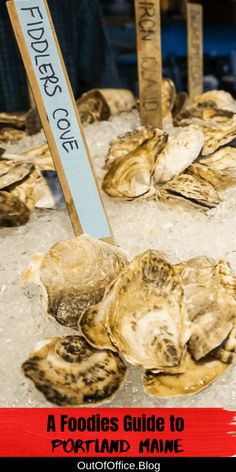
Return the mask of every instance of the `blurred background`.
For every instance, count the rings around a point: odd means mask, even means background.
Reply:
[[[130,88],[137,96],[138,91],[134,4],[134,0],[59,0],[48,0],[49,5],[76,99],[88,89],[100,87]],[[204,6],[204,90],[219,88],[223,88],[236,96],[236,0],[203,0],[198,2]],[[6,9],[5,0],[1,0],[0,13],[0,110],[10,111],[29,109],[28,89],[25,74]],[[175,83],[178,91],[187,90],[187,67],[186,0],[161,0],[163,68],[163,76],[171,78]]]

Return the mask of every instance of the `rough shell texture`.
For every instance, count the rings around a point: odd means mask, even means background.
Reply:
[[[8,144],[8,143],[12,144],[16,143],[27,136],[26,132],[24,131],[6,127],[7,128],[4,128],[0,129],[0,144],[3,143]]]
[[[193,394],[201,391],[223,374],[228,367],[226,364],[212,357],[208,357],[202,361],[195,362],[189,353],[187,353],[185,364],[186,371],[183,373],[178,375],[159,374],[155,374],[152,372],[147,372],[144,378],[144,389],[148,394],[159,397],[170,397],[180,395]]]
[[[0,162],[0,189],[3,189],[8,187],[11,185],[21,181],[30,174],[34,167],[33,164],[25,162],[15,162],[3,159],[1,159]]]
[[[222,344],[216,351],[214,354],[217,357],[223,362],[231,364],[232,363],[236,364],[236,319],[235,317],[234,327],[231,331],[226,339]]]
[[[10,113],[1,112],[0,115],[0,128],[3,127],[11,127],[19,129],[24,129],[25,127],[25,122],[27,113],[26,112],[22,112]]]
[[[161,153],[158,156],[156,160],[154,178],[156,184],[160,183],[164,183],[172,179],[176,175],[181,174],[199,155],[204,144],[204,135],[202,129],[196,126],[190,125],[191,126],[180,128],[176,128],[169,137],[168,142]]]
[[[41,173],[38,169],[35,169],[24,181],[11,188],[11,193],[18,197],[21,201],[25,203],[27,207],[31,210],[35,208],[55,208],[55,200],[53,195],[46,181]]]
[[[188,347],[195,360],[201,359],[222,343],[226,338],[233,327],[236,313],[236,301],[235,297],[236,289],[236,278],[230,269],[229,265],[223,261],[215,261],[206,257],[196,257],[176,267],[181,276],[182,282],[184,289],[185,303],[189,318],[191,321],[191,336]]]
[[[236,102],[231,95],[231,94],[225,91],[221,90],[213,90],[208,92],[207,92],[197,96],[194,99],[194,103],[199,104],[203,104],[207,102],[211,102],[216,105],[219,109],[231,111],[231,112],[236,113]]]
[[[222,172],[229,174],[236,177],[236,148],[227,146],[221,148],[215,152],[199,160],[199,163],[215,171]]]
[[[105,165],[109,168],[116,159],[126,156],[130,154],[134,151],[146,145],[148,141],[152,139],[159,134],[160,138],[163,136],[163,132],[160,130],[156,130],[153,128],[140,127],[124,134],[111,142],[108,152],[105,158]],[[167,141],[167,135],[166,138]]]
[[[166,135],[156,128],[152,130],[144,130],[144,137],[150,136],[141,145],[123,156],[115,158],[111,164],[110,160],[109,171],[105,174],[102,186],[103,190],[110,196],[118,198],[132,199],[143,195],[150,191],[151,183],[151,178],[155,160],[157,155],[163,147],[166,141]],[[134,142],[137,143],[140,139],[140,133],[139,130],[134,132]],[[121,137],[122,148],[127,139],[127,135],[124,142]]]
[[[102,93],[98,90],[91,90],[82,95],[82,96],[77,102],[77,104],[81,120],[84,123],[93,123],[97,121],[101,121],[106,120],[110,117],[110,110],[108,105]]]
[[[234,115],[233,118],[228,121],[225,125],[212,126],[205,126],[203,130],[204,130],[205,140],[204,146],[202,151],[202,155],[205,156],[212,153],[221,147],[231,142],[236,136],[236,115]]]
[[[4,153],[4,159],[16,162],[21,162],[33,163],[39,171],[55,170],[52,158],[47,143],[39,146],[31,148],[24,152],[20,154],[16,154]]]
[[[207,125],[211,126],[216,125],[214,126],[224,125],[228,123],[232,119],[234,114],[232,112],[218,109],[213,103],[206,103],[204,104],[200,104],[188,109],[184,110],[175,117],[174,122],[175,126],[186,126],[192,123],[201,126],[207,126]]]
[[[78,322],[81,316],[87,309],[101,301],[107,287],[125,266],[128,262],[127,258],[121,250],[106,243],[92,238],[86,235],[82,235],[53,245],[43,258],[38,273],[38,283],[41,283],[46,290],[48,299],[46,302],[48,311],[60,324],[75,328],[78,328]],[[31,279],[37,283],[37,278],[32,265],[24,275],[24,283],[29,283]]]
[[[110,110],[111,115],[116,115],[122,112],[127,112],[131,110],[136,104],[136,100],[133,94],[130,90],[124,89],[99,89],[99,91],[103,96]]]
[[[30,212],[24,203],[15,196],[8,192],[0,191],[0,226],[4,226],[8,227],[13,226],[18,226],[24,224],[28,221],[30,216]]]
[[[187,341],[190,335],[184,303],[183,292],[179,277],[175,273],[171,265],[163,259],[157,251],[148,250],[135,258],[127,268],[123,270],[111,289],[108,301],[105,305],[106,317],[106,327],[113,343],[129,362],[150,369],[163,371],[178,370],[185,354]]]
[[[88,344],[84,338],[79,336],[67,336],[60,338],[51,338],[38,344],[23,365],[24,374],[33,381],[37,389],[41,391],[45,396],[47,400],[60,406],[74,406],[100,402],[110,398],[122,384],[125,378],[126,368],[124,364],[118,355],[110,351],[102,350],[97,350]]]
[[[217,171],[218,170],[213,170],[210,166],[206,166],[198,163],[196,163],[192,165],[185,171],[189,174],[199,177],[213,186],[216,191],[225,189],[234,185],[236,185],[236,176],[234,177],[229,175],[229,174]],[[235,169],[236,171],[236,166]]]
[[[221,201],[220,197],[214,188],[211,184],[205,181],[198,176],[184,173],[174,178],[165,184],[162,188],[158,189],[157,193],[157,197],[162,201],[168,203],[179,203],[183,202],[202,210],[206,210],[210,208],[213,208],[218,205]]]

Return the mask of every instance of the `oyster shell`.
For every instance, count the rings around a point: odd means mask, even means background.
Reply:
[[[90,90],[82,95],[78,101],[77,99],[77,104],[80,116],[82,123],[93,123],[97,121],[101,121],[106,120],[110,117],[110,110],[108,105],[102,93],[98,90]]]
[[[187,105],[188,100],[188,96],[186,92],[181,92],[176,95],[173,108],[172,111],[172,115],[174,119],[182,112],[184,111]]]
[[[97,90],[101,93],[105,100],[109,108],[111,115],[116,115],[121,113],[130,111],[136,104],[136,100],[133,94],[130,90],[124,89],[99,89]]]
[[[172,179],[176,175],[180,174],[198,157],[204,144],[204,135],[201,128],[193,125],[181,128],[176,128],[170,136],[169,136],[167,144],[157,158],[155,163],[154,178],[155,184],[164,183]]]
[[[12,143],[10,144],[16,143],[27,136],[26,132],[24,131],[6,127],[7,128],[4,128],[0,129],[0,143]]]
[[[235,114],[228,122],[223,125],[213,126],[208,125],[204,127],[205,143],[202,151],[202,155],[205,156],[212,153],[218,149],[218,148],[223,146],[231,142],[236,136],[236,115]]]
[[[42,128],[42,125],[39,113],[38,112],[37,108],[33,108],[29,110],[26,116],[26,119],[25,123],[27,132],[29,136],[36,134],[40,132]]]
[[[56,203],[53,195],[46,181],[39,170],[35,169],[24,181],[16,185],[9,188],[12,194],[19,198],[27,207],[31,210],[35,208],[55,208]]]
[[[46,309],[60,324],[78,329],[78,322],[81,316],[87,309],[101,301],[106,288],[126,265],[128,261],[123,251],[104,242],[96,240],[86,235],[82,235],[56,244],[47,252],[39,263],[39,267],[34,266],[34,262],[24,274],[23,279],[24,283],[28,284],[32,279],[33,283],[41,285],[44,292],[44,305]]]
[[[234,326],[234,327],[231,331],[226,339],[222,344],[214,353],[221,361],[227,363],[231,364],[232,363],[236,364],[236,323],[235,321]]]
[[[118,198],[132,199],[143,195],[150,191],[151,185],[151,178],[155,160],[157,155],[163,147],[167,139],[165,134],[159,129],[147,129],[136,130],[130,135],[126,134],[121,140],[121,145],[119,149],[119,143],[113,143],[113,151],[115,145],[115,154],[121,153],[120,157],[116,157],[112,162],[109,162],[109,170],[105,175],[103,180],[102,189],[110,196]],[[128,147],[133,147],[133,150],[123,155],[122,155],[128,139]],[[136,147],[135,146],[141,141],[143,142]],[[134,141],[132,144],[132,136],[134,136]]]
[[[223,172],[232,176],[236,176],[236,148],[225,146],[199,160],[199,163],[215,171],[219,172]]]
[[[147,128],[142,126],[135,129],[111,141],[109,149],[107,154],[105,158],[105,166],[110,168],[114,161],[118,158],[127,156],[148,143],[152,139],[159,135],[160,139],[165,137],[165,141],[167,141],[167,136],[160,130],[156,130],[150,127]]]
[[[170,264],[163,259],[157,251],[148,250],[137,257],[123,270],[114,283],[108,296],[103,304],[106,314],[106,327],[112,342],[130,363],[157,371],[179,371],[186,351],[186,344],[190,335],[189,326],[184,303],[183,290],[179,278]]]
[[[220,125],[227,125],[232,118],[234,114],[231,112],[219,109],[209,103],[200,105],[196,105],[193,107],[182,111],[179,115],[175,117],[174,122],[175,126],[186,126],[192,124],[204,127],[209,126],[209,127],[213,126],[217,127]]]
[[[230,93],[227,92],[223,90],[213,90],[204,93],[195,97],[193,100],[195,104],[204,104],[208,102],[210,102],[218,108],[222,110],[232,111],[230,112],[236,113],[236,102]]]
[[[15,112],[11,113],[1,112],[0,115],[0,128],[3,127],[10,127],[18,129],[24,129],[25,127],[25,123],[27,112]]]
[[[4,160],[12,160],[16,162],[22,162],[33,163],[40,171],[55,170],[54,164],[47,144],[43,144],[32,148],[19,154],[4,153]]]
[[[126,368],[119,355],[109,350],[97,350],[88,344],[86,340],[80,336],[68,336],[59,338],[57,337],[48,339],[39,343],[22,366],[25,375],[33,381],[37,389],[41,391],[45,396],[47,400],[61,406],[72,406],[88,404],[100,402],[109,399],[118,389],[124,381],[126,372]]]
[[[21,181],[27,177],[32,171],[34,168],[33,164],[25,162],[17,162],[9,161],[1,158],[0,163],[0,189],[4,189],[10,186],[11,185]]]
[[[156,193],[156,197],[161,201],[166,203],[175,204],[179,202],[182,204],[187,204],[202,210],[207,210],[215,207],[222,201],[220,197],[214,188],[211,184],[205,181],[198,176],[185,173],[175,177],[160,188],[157,189]]]
[[[197,163],[196,163],[192,165],[186,170],[186,173],[199,177],[213,186],[215,190],[223,190],[234,185],[236,185],[236,177],[233,177],[228,174],[214,170],[211,167],[207,166]],[[236,171],[236,166],[235,169]]]
[[[30,215],[30,211],[26,206],[20,199],[8,192],[0,191],[0,226],[18,226],[26,223],[29,219]]]
[[[185,303],[188,315],[191,322],[191,336],[188,346],[188,348],[196,361],[204,357],[223,342],[228,336],[234,325],[234,320],[236,316],[236,276],[232,273],[228,264],[224,261],[218,261],[205,257],[196,257],[179,265],[175,266],[178,273],[180,274],[184,291]]]
[[[179,395],[185,395],[197,393],[203,390],[225,372],[229,366],[219,360],[209,356],[203,360],[198,362],[194,361],[189,353],[187,353],[185,361],[185,372],[179,375],[157,374],[148,371],[144,377],[144,389],[148,394],[159,397],[171,397]]]

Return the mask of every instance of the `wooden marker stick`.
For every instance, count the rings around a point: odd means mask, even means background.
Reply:
[[[189,3],[187,5],[187,20],[188,42],[188,80],[189,96],[191,101],[196,95],[203,93],[203,12],[202,5]]]
[[[42,122],[54,163],[60,182],[75,234],[78,235],[84,232],[112,243],[113,239],[109,223],[101,199],[91,159],[75,101],[59,46],[46,0],[14,0],[6,2],[17,41]]]
[[[136,14],[137,47],[138,57],[139,86],[140,104],[140,113],[142,125],[151,126],[162,128],[162,64],[160,22],[160,0],[135,0]]]

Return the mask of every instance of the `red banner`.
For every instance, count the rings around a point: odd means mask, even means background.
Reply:
[[[220,409],[113,409],[106,408],[99,409],[54,409],[0,409],[0,457],[100,457],[105,456],[132,457],[228,457],[236,454],[236,412],[231,412]]]

